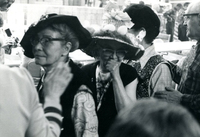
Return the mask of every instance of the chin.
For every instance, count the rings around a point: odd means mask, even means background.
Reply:
[[[39,65],[43,66],[46,65],[46,61],[45,63],[44,61],[35,59],[35,62],[38,66]]]

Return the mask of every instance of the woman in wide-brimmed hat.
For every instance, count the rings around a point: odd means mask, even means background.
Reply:
[[[136,70],[132,67],[121,62],[125,59],[139,59],[143,55],[144,51],[139,48],[134,46],[126,35],[123,35],[116,30],[113,31],[109,30],[102,30],[99,32],[94,34],[92,42],[84,50],[84,52],[93,57],[98,61],[84,66],[83,65],[82,69],[89,77],[94,87],[97,87],[93,91],[92,89],[97,109],[97,114],[99,122],[99,127],[98,131],[100,137],[104,136],[109,128],[118,112],[119,111],[128,105],[132,104],[136,99],[136,89],[138,81],[137,76],[138,76]]]
[[[88,135],[93,136],[97,136],[97,124],[98,124],[96,115],[95,110],[94,102],[90,92],[89,88],[87,88],[86,77],[81,71],[79,67],[69,58],[69,53],[79,48],[83,48],[89,44],[91,40],[91,36],[89,32],[82,26],[77,17],[73,16],[51,14],[43,15],[38,22],[31,25],[32,26],[28,29],[20,43],[24,49],[24,55],[30,58],[35,58],[35,63],[44,67],[45,73],[40,80],[40,81],[37,87],[41,104],[45,101],[43,98],[43,86],[42,82],[46,80],[47,76],[51,73],[55,73],[54,69],[60,62],[64,62],[68,63],[70,68],[73,75],[73,78],[67,87],[65,92],[61,97],[61,103],[63,110],[63,118],[61,137],[72,136]],[[89,106],[77,107],[78,106],[83,106],[83,102],[89,104]],[[79,98],[85,98],[83,100]],[[86,122],[88,124],[82,124]],[[92,128],[94,130],[88,130]]]

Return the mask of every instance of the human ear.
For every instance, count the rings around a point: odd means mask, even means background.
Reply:
[[[136,38],[141,42],[146,35],[146,30],[145,29],[141,29],[136,37]]]
[[[70,50],[71,50],[72,46],[72,43],[71,42],[67,42],[64,46],[63,44],[63,54],[61,55],[65,56],[68,55]]]

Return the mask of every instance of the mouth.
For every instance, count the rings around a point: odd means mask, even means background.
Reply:
[[[44,58],[46,56],[42,55],[39,55],[37,54],[33,56],[36,58]]]

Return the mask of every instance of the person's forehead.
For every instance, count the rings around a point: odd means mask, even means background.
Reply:
[[[186,11],[186,14],[196,13],[200,13],[200,2],[195,2],[197,3],[191,3],[188,7]]]

